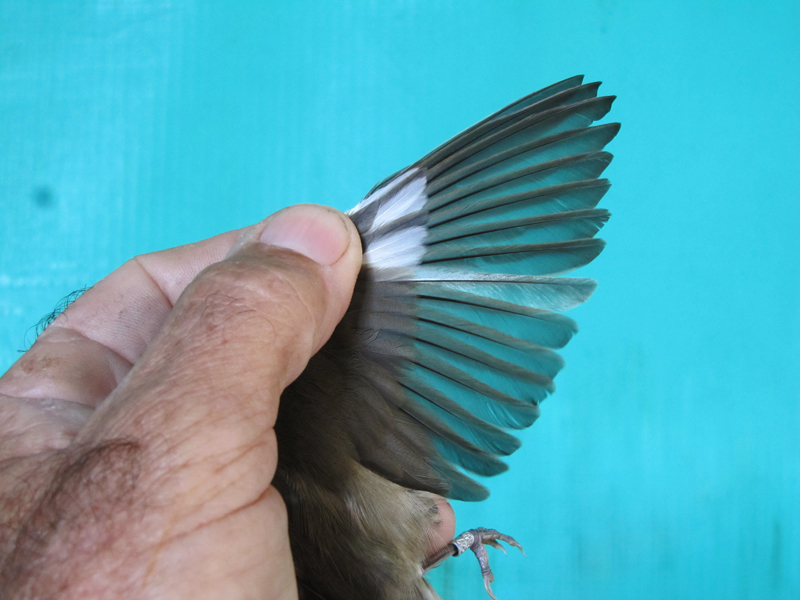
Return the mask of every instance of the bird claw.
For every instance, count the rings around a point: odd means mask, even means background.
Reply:
[[[503,551],[504,555],[507,555],[507,551],[505,549],[501,544],[494,540],[484,539],[486,540],[483,540],[484,545],[488,545],[496,549]]]
[[[502,549],[506,554],[505,548],[498,541],[502,541],[518,549],[525,554],[521,545],[512,537],[501,533],[493,529],[477,528],[466,531],[455,538],[450,543],[455,549],[455,557],[470,549],[475,554],[480,566],[486,591],[493,600],[497,600],[491,589],[491,584],[494,580],[494,576],[489,565],[489,558],[485,546]]]

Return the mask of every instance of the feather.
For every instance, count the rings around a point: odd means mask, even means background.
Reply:
[[[595,237],[610,216],[606,210],[595,208],[609,188],[608,180],[598,179],[613,158],[603,148],[619,131],[619,124],[591,125],[608,113],[615,98],[597,96],[599,85],[576,76],[528,96],[474,125],[394,176],[380,183],[348,214],[358,228],[364,248],[363,266],[349,311],[324,350],[341,383],[339,404],[347,435],[361,464],[397,483],[462,499],[481,499],[487,492],[457,469],[486,476],[506,470],[500,458],[518,449],[519,441],[503,430],[529,427],[539,415],[539,404],[554,388],[553,380],[564,362],[553,350],[563,347],[578,329],[572,320],[557,313],[584,302],[596,287],[592,280],[555,277],[589,263],[602,251],[605,242]]]
[[[606,179],[597,180],[589,179],[542,187],[507,195],[499,195],[483,199],[457,203],[429,214],[426,222],[431,233],[439,226],[458,220],[459,226],[467,226],[473,223],[486,223],[519,219],[549,214],[594,208],[611,186]]]

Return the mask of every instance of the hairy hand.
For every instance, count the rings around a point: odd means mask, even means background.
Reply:
[[[91,288],[50,325],[27,353],[0,379],[0,587],[4,598],[291,598],[297,595],[287,532],[285,506],[271,483],[278,455],[273,429],[281,391],[300,374],[311,356],[324,344],[347,308],[360,265],[361,249],[357,232],[348,219],[332,209],[303,204],[279,212],[258,225],[193,244],[135,258]]]

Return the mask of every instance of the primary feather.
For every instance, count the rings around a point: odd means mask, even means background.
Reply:
[[[555,277],[587,264],[602,251],[604,243],[594,237],[610,216],[606,210],[594,208],[610,186],[600,176],[613,157],[602,149],[618,133],[618,124],[591,126],[609,111],[614,97],[597,97],[598,83],[584,84],[577,76],[523,98],[473,126],[407,168],[377,185],[349,214],[363,238],[364,262],[350,309],[329,342],[282,399],[277,428],[281,458],[276,482],[288,503],[299,578],[317,593],[332,596],[330,579],[349,590],[334,597],[393,597],[378,583],[383,577],[400,587],[400,576],[377,559],[364,560],[363,581],[345,573],[351,542],[320,540],[314,528],[340,527],[341,535],[380,537],[385,525],[364,520],[356,489],[368,480],[373,487],[397,486],[463,500],[482,500],[489,491],[466,474],[494,475],[507,469],[501,458],[517,450],[520,442],[505,430],[529,427],[539,415],[539,404],[554,388],[553,379],[564,363],[555,350],[564,346],[577,330],[574,321],[557,313],[585,301],[596,287],[593,280]],[[395,597],[433,598],[421,583],[418,592]],[[404,523],[403,503],[395,502],[393,519]],[[380,540],[380,554],[386,555],[388,540]],[[333,527],[337,519],[351,523]]]
[[[492,456],[509,453],[508,441],[498,447],[498,427],[517,428],[530,425],[538,414],[537,404],[553,389],[553,378],[563,363],[551,349],[562,347],[576,330],[572,321],[551,313],[584,301],[595,284],[589,280],[555,279],[547,276],[565,273],[594,260],[605,244],[594,237],[610,216],[607,211],[593,208],[608,188],[608,182],[596,180],[612,158],[602,150],[620,129],[617,124],[589,126],[609,111],[613,97],[595,97],[599,84],[580,85],[580,78],[573,78],[523,99],[474,126],[375,189],[349,213],[363,237],[365,252],[364,272],[356,292],[374,294],[377,301],[356,307],[345,325],[377,336],[363,351],[365,361],[357,376],[372,379],[371,364],[388,365],[402,389],[384,399],[414,417],[415,425],[440,446],[441,458],[477,473],[486,474],[488,459],[473,461],[477,449]],[[433,478],[423,489],[459,499],[481,499],[487,493],[475,483],[454,486],[448,478]],[[369,467],[387,476],[404,457],[386,456]],[[450,431],[464,434],[457,439]]]

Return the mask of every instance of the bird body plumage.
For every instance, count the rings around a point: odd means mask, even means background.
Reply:
[[[429,534],[439,523],[433,494],[470,501],[486,499],[489,491],[461,471],[491,476],[507,469],[500,457],[514,453],[520,442],[505,430],[529,427],[539,415],[539,404],[553,389],[553,379],[564,363],[554,350],[563,347],[577,330],[574,321],[558,313],[585,301],[596,287],[593,280],[556,277],[594,260],[605,244],[594,237],[610,215],[596,206],[610,185],[599,177],[612,158],[603,148],[619,130],[618,124],[590,125],[609,111],[614,97],[596,97],[599,83],[583,84],[579,76],[526,96],[451,139],[413,165],[380,183],[349,214],[361,234],[365,259],[348,312],[325,347],[310,361],[306,370],[283,394],[276,429],[281,454],[275,483],[286,502],[301,597],[358,600],[432,600],[438,597],[422,576]]]

